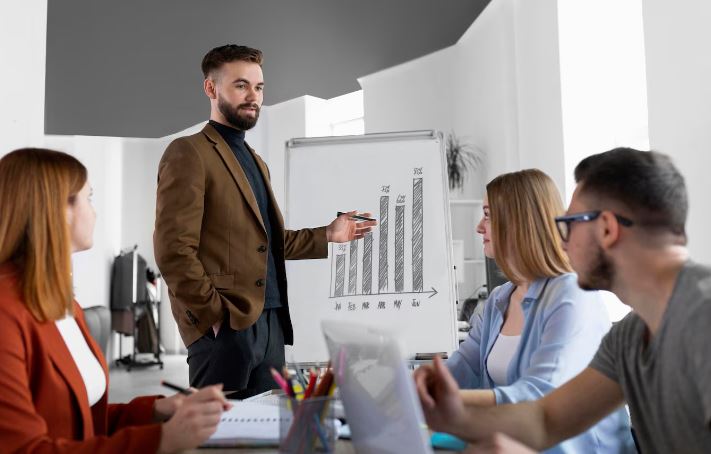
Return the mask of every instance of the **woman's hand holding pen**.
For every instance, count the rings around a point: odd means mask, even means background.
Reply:
[[[327,241],[331,242],[342,243],[362,238],[377,225],[377,221],[371,218],[372,214],[368,212],[360,213],[356,211],[352,211],[344,213],[340,213],[335,220],[328,225],[326,229]]]
[[[168,398],[160,399],[163,403],[156,402],[155,406],[156,416],[159,412],[173,412],[162,426],[162,432],[159,453],[169,453],[197,447],[206,440],[215,432],[223,411],[229,409],[231,405],[224,396],[222,392],[222,385],[218,384],[197,390],[188,395],[180,393]]]

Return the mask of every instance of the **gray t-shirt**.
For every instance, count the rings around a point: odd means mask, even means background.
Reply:
[[[637,314],[631,313],[612,328],[604,338],[590,366],[621,385],[630,410],[632,422],[642,453],[711,453],[711,268],[688,261],[679,274],[658,332],[648,344],[645,340],[647,329],[645,324]]]

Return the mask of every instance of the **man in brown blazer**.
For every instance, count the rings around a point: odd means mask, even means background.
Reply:
[[[376,225],[374,221],[356,223],[350,216],[354,211],[338,217],[329,226],[295,231],[285,230],[283,219],[272,192],[266,163],[244,142],[244,133],[256,124],[262,103],[264,86],[261,51],[243,46],[227,45],[210,50],[203,59],[204,90],[211,103],[210,121],[200,133],[176,139],[167,147],[159,166],[154,244],[156,261],[168,285],[172,310],[182,338],[188,348],[190,386],[198,387],[223,382],[225,390],[236,391],[235,398],[243,398],[277,387],[268,370],[272,367],[279,369],[284,365],[284,344],[293,344],[293,333],[288,307],[284,259],[327,258],[327,242],[346,242],[362,237]]]

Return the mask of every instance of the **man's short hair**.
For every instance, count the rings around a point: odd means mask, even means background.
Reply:
[[[580,187],[580,192],[595,200],[599,200],[600,206],[595,209],[614,209],[608,204],[619,205],[624,209],[636,225],[643,228],[663,232],[668,232],[685,237],[685,225],[688,208],[687,192],[683,177],[667,155],[652,151],[642,151],[629,148],[616,148],[609,151],[587,157],[578,164],[575,170],[575,178]]]
[[[261,66],[263,61],[262,51],[245,46],[241,46],[233,44],[229,44],[213,48],[204,57],[201,65],[203,74],[206,79],[223,65],[235,61],[242,61],[255,63]]]

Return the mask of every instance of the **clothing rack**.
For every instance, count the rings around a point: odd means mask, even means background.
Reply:
[[[148,269],[145,259],[137,252],[138,246],[125,249],[115,258],[112,271],[111,288],[111,298],[112,330],[119,334],[119,356],[116,360],[116,366],[126,365],[128,371],[135,367],[144,367],[157,365],[163,370],[163,363],[161,359],[160,328],[161,283],[159,274],[155,274],[155,292],[154,296],[149,290]],[[132,337],[133,341],[132,351],[124,356],[122,346],[124,337]],[[148,359],[138,356],[145,353],[152,354]]]

